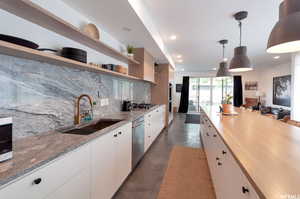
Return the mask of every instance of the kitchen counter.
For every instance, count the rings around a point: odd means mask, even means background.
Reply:
[[[14,142],[13,151],[13,159],[0,164],[0,186],[7,184],[37,168],[38,168],[63,155],[93,140],[138,118],[154,110],[160,106],[158,105],[146,110],[127,112],[122,112],[110,115],[105,116],[105,118],[98,118],[103,119],[124,120],[113,125],[89,135],[84,135],[64,134],[60,132],[56,131],[49,132],[41,134],[37,136],[33,136],[26,138],[21,139]],[[97,120],[90,122],[93,123],[99,121]]]
[[[291,197],[296,198],[300,197],[300,128],[292,126],[282,122],[262,115],[257,112],[236,108],[237,116],[223,116],[218,112],[219,108],[213,106],[211,107],[202,107],[209,119],[216,129],[221,137],[232,153],[247,177],[254,187],[261,198],[273,199],[282,198],[287,198]]]

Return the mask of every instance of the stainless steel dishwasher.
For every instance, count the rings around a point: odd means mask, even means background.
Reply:
[[[145,132],[144,121],[144,116],[143,116],[141,117],[140,117],[134,121],[133,120],[132,131],[132,169],[134,169],[142,158],[144,154],[144,136]]]

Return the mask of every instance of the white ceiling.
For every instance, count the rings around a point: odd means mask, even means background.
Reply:
[[[183,0],[144,0],[147,7],[162,36],[169,51],[174,57],[178,54],[183,54],[184,64],[177,64],[176,67],[183,67],[187,71],[206,71],[216,67],[221,60],[222,49],[217,41],[225,38],[229,40],[226,54],[230,61],[232,57],[234,48],[239,44],[239,32],[238,25],[233,16],[236,12],[245,10],[249,12],[249,16],[243,23],[243,44],[248,46],[248,54],[254,67],[265,66],[279,64],[286,62],[291,56],[283,54],[279,60],[274,60],[272,55],[267,54],[265,50],[266,48],[268,37],[278,18],[279,5],[282,0]],[[168,37],[173,34],[177,35],[178,39],[172,42]]]
[[[161,51],[155,42],[152,37],[136,14],[130,5],[127,0],[63,0],[65,3],[82,14],[87,17],[95,23],[101,25],[105,30],[107,32],[124,44],[130,44],[136,47],[144,47],[155,57],[157,62],[166,63],[168,58],[164,55]],[[128,28],[132,31],[125,31],[124,28]]]
[[[269,55],[265,51],[269,34],[272,28],[278,19],[278,11],[281,0],[185,0],[136,0],[144,2],[154,23],[159,31],[168,50],[172,55],[174,60],[176,60],[176,55],[182,54],[184,62],[176,64],[176,68],[183,68],[187,71],[194,72],[208,71],[217,67],[221,59],[221,47],[217,41],[225,38],[229,40],[226,56],[230,60],[233,55],[233,49],[238,45],[239,39],[239,33],[238,26],[232,15],[238,11],[245,10],[249,12],[248,18],[244,20],[243,33],[243,44],[248,46],[248,55],[251,60],[254,67],[269,66],[285,63],[289,61],[290,55],[281,55],[281,58],[277,60],[273,59],[274,55]],[[150,34],[129,4],[127,0],[62,0],[72,7],[104,27],[106,30],[120,41],[126,44],[132,44],[137,47],[144,47],[161,62],[166,62],[166,58],[154,41]],[[172,42],[168,37],[173,34],[177,35],[178,39]],[[129,32],[123,30],[123,27],[128,27],[133,30]]]

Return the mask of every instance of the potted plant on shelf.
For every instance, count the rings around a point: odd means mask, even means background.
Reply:
[[[229,95],[226,95],[223,100],[222,103],[223,112],[226,113],[232,113],[233,111],[233,107],[232,102],[233,96]]]
[[[133,51],[134,47],[130,45],[128,45],[127,48],[127,53],[128,57],[133,58],[134,56]]]

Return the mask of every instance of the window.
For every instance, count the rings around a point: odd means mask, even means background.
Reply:
[[[218,78],[214,77],[205,77],[197,78],[199,77],[195,78],[190,78],[189,103],[189,112],[199,112],[200,110],[200,106],[211,105],[219,105],[222,103],[222,99],[227,95],[233,95],[233,78],[231,77]]]

